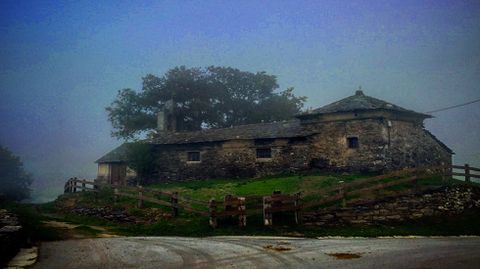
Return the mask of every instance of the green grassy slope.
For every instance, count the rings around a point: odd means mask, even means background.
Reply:
[[[121,197],[114,205],[113,190],[102,190],[97,197],[92,193],[84,193],[68,194],[61,197],[54,203],[47,204],[40,207],[47,212],[56,214],[65,220],[73,223],[106,227],[109,231],[122,235],[169,235],[192,236],[233,235],[275,235],[298,236],[317,236],[332,235],[355,236],[418,235],[441,235],[480,234],[480,219],[478,210],[473,212],[467,212],[461,216],[450,217],[428,218],[414,221],[377,226],[366,226],[355,225],[344,227],[315,227],[311,228],[295,225],[292,213],[285,213],[281,219],[274,220],[275,225],[271,227],[263,226],[262,215],[248,215],[247,220],[247,227],[241,228],[237,226],[235,218],[229,219],[219,219],[219,225],[215,230],[208,225],[208,218],[200,216],[180,210],[180,216],[172,219],[162,219],[146,224],[131,225],[115,223],[95,218],[69,214],[68,210],[58,210],[63,207],[76,206],[96,207],[111,206],[125,209],[131,214],[143,217],[148,215],[152,207],[164,212],[171,212],[171,208],[159,206],[151,203],[145,203],[145,209],[136,209],[136,199]],[[324,173],[311,175],[285,175],[246,179],[222,179],[179,182],[168,182],[147,186],[164,191],[178,191],[181,197],[189,197],[207,202],[211,197],[221,201],[225,195],[229,194],[241,196],[258,195],[268,195],[278,190],[284,193],[307,192],[324,189],[335,185],[342,181],[346,183],[370,177],[373,175]],[[419,185],[438,185],[443,184],[440,177],[431,177],[419,181]],[[410,184],[404,184],[380,191],[386,194],[392,191],[410,188]],[[308,201],[322,198],[314,194],[306,197]],[[386,179],[386,183],[395,179]]]

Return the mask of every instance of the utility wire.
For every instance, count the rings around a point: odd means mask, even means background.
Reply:
[[[478,102],[480,102],[480,98],[466,103],[456,105],[443,108],[430,111],[424,113],[432,113],[448,110],[455,108],[464,106]]]

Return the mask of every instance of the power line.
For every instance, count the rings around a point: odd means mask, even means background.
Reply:
[[[480,98],[466,103],[456,105],[443,108],[430,111],[424,113],[433,113],[447,110],[455,108],[464,106],[478,102],[480,102]]]

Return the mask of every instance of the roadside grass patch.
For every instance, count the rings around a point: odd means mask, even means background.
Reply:
[[[75,231],[80,233],[83,234],[91,236],[96,236],[102,233],[102,231],[95,229],[89,226],[83,225],[81,225],[74,228]]]
[[[64,238],[63,234],[57,229],[50,227],[48,227],[41,222],[47,219],[47,218],[41,215],[36,206],[31,204],[11,203],[6,204],[1,204],[0,208],[4,208],[17,215],[20,223],[22,225],[22,229],[24,236],[34,242],[41,241],[50,241],[59,240]]]

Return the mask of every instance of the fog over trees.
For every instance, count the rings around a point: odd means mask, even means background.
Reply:
[[[29,187],[33,181],[32,176],[24,170],[22,162],[19,157],[15,156],[10,150],[0,145],[0,200],[13,201],[20,201],[26,199],[30,197],[30,191]]]

